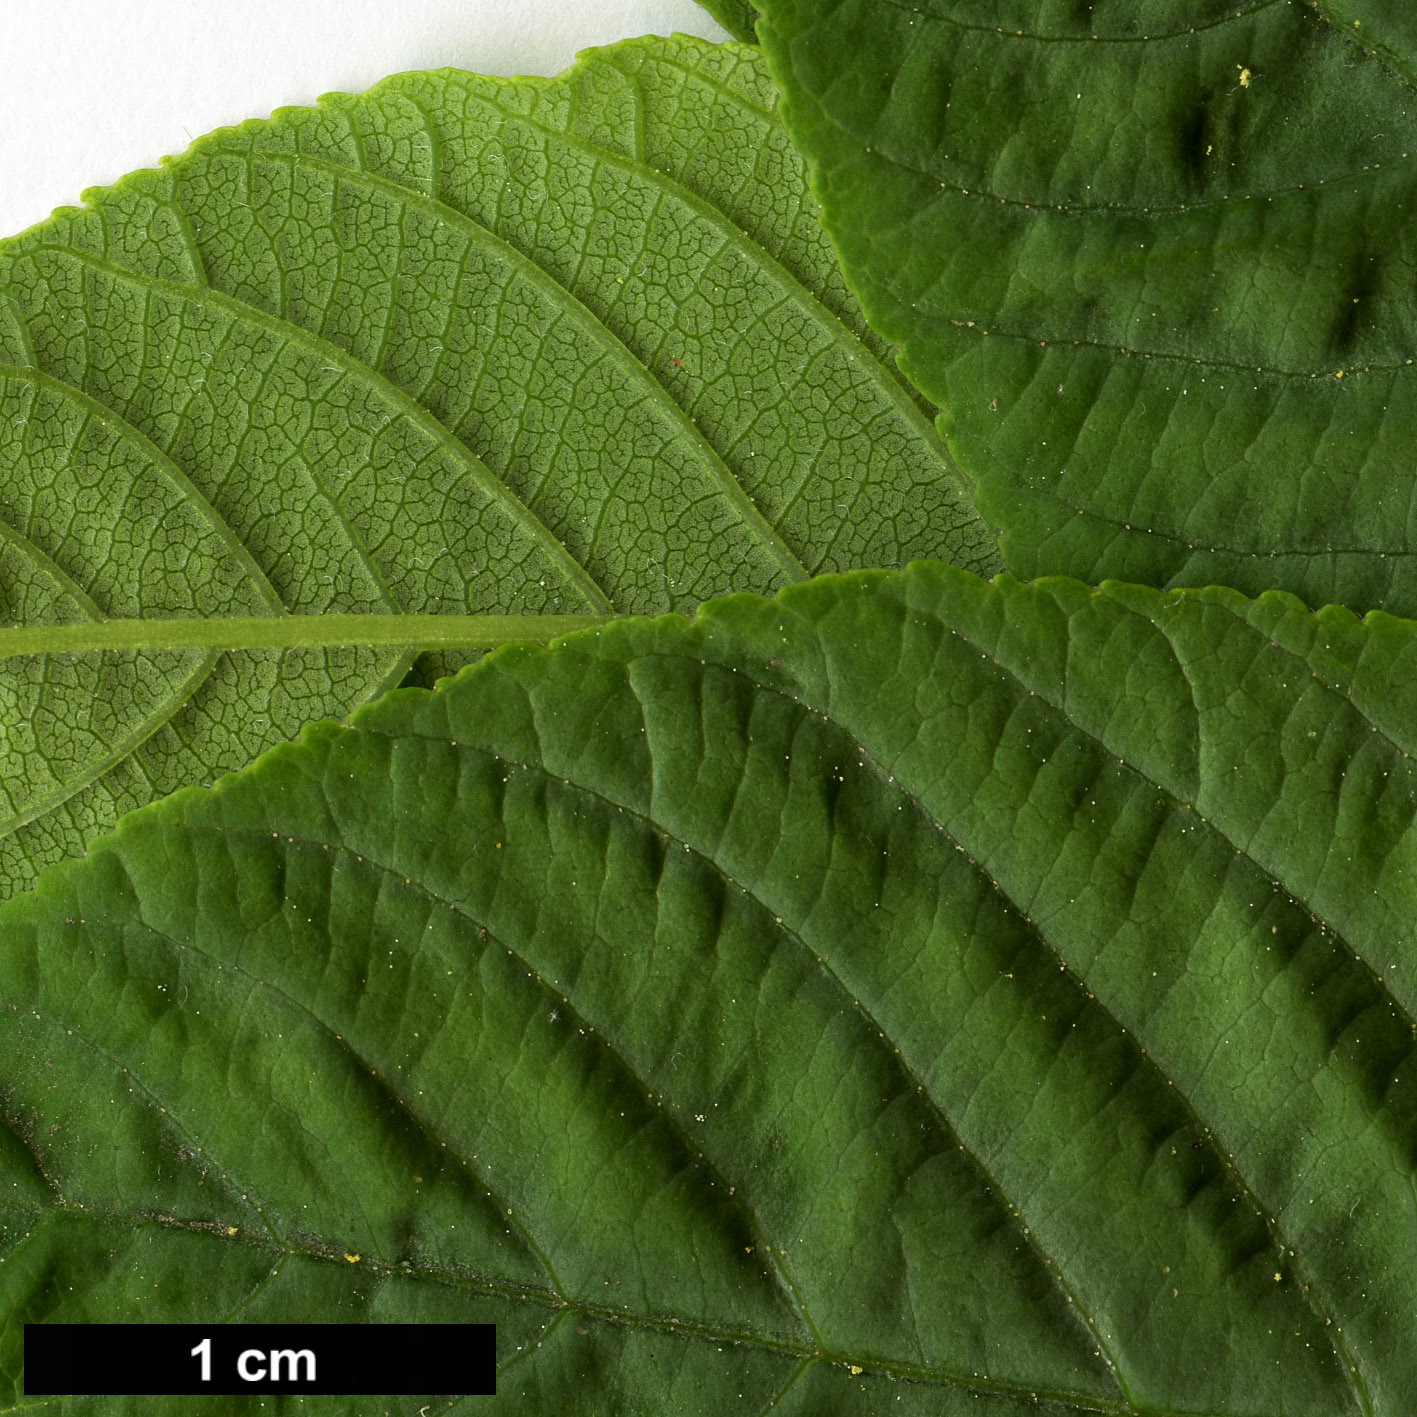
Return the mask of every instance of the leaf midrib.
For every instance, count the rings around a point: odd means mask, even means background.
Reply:
[[[195,617],[116,618],[87,622],[0,628],[0,660],[27,655],[210,648],[229,651],[278,648],[399,647],[414,649],[489,649],[520,642],[544,643],[571,633],[603,625],[621,617],[614,615],[502,615],[394,613],[318,613],[305,615],[277,614],[267,617]]]
[[[255,650],[357,647],[428,651],[437,649],[490,650],[512,643],[543,642],[609,622],[615,616],[500,616],[413,614],[274,615],[269,617],[113,619],[74,623],[0,628],[0,661],[16,657],[100,653],[157,653],[201,649],[208,651],[166,698],[107,753],[97,757],[84,771],[0,821],[0,836],[27,824],[69,799],[127,757],[174,718],[212,672],[222,652]],[[383,680],[380,690],[395,687],[407,668],[401,659]]]
[[[562,1299],[553,1292],[486,1275],[470,1278],[465,1270],[445,1270],[404,1261],[394,1263],[365,1256],[359,1262],[382,1279],[424,1280],[457,1289],[491,1292],[502,1298],[540,1306],[557,1312],[581,1314],[607,1324],[685,1336],[717,1345],[727,1342],[802,1359],[850,1366],[890,1379],[915,1381],[980,1395],[1056,1402],[1080,1413],[1100,1413],[1115,1417],[1196,1417],[1192,1414],[1172,1414],[1165,1409],[1141,1408],[1062,1390],[990,1381],[975,1375],[965,1378],[934,1369],[904,1364],[886,1364],[869,1355],[815,1348],[766,1335],[679,1317],[618,1308],[584,1299]],[[235,1238],[213,1233],[209,1223],[60,1202],[47,1207],[0,1197],[0,1210],[23,1213],[43,1222],[58,1212],[70,1223],[87,1220],[141,1230],[149,1228],[201,1236],[222,1245],[239,1245],[281,1256],[293,1255],[349,1269],[341,1244],[325,1249],[293,1242],[278,1242],[243,1232]],[[0,1413],[28,1410],[0,1407]]]

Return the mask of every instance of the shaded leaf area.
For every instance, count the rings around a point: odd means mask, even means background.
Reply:
[[[945,411],[950,448],[979,481],[978,507],[1004,532],[1000,547],[1018,575],[1061,573],[1171,585],[1229,584],[1254,595],[1273,585],[1319,603],[1417,613],[1417,324],[1411,290],[1417,115],[1412,88],[1413,26],[1383,5],[1260,3],[986,5],[960,0],[900,5],[881,0],[763,0],[765,51],[785,89],[788,124],[811,160],[829,231],[874,323],[903,346],[902,367]]]
[[[751,0],[699,0],[700,4],[736,39],[745,43],[756,43],[755,23],[759,14]]]
[[[492,80],[451,72],[410,76],[209,137],[159,171],[138,174],[0,248],[0,622],[25,625],[153,619],[148,647],[0,660],[0,719],[15,726],[0,749],[0,887],[10,891],[136,804],[244,763],[313,719],[338,716],[406,676],[419,642],[257,650],[164,647],[163,620],[326,614],[565,614],[686,608],[733,589],[768,590],[821,569],[896,563],[926,551],[987,568],[995,554],[936,435],[845,293],[756,51],[684,40],[639,42],[591,54],[559,80]],[[427,681],[467,659],[442,654],[415,667]]]
[[[487,1318],[501,1324],[498,1412],[791,1412],[1396,1414],[1417,1386],[1417,1102],[1414,830],[1417,633],[1407,621],[1305,610],[1289,596],[983,581],[924,562],[905,573],[860,573],[713,605],[691,623],[665,616],[493,654],[435,692],[402,690],[221,782],[151,807],[0,912],[4,1109],[3,1364],[14,1374],[22,1320]]]

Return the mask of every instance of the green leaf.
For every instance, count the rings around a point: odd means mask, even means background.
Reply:
[[[1417,907],[1417,626],[1382,615],[1311,614],[1288,596],[1012,583],[922,563],[903,574],[859,573],[707,607],[696,620],[640,619],[490,656],[435,693],[404,689],[225,780],[127,817],[117,833],[0,910],[3,1086],[4,1365],[15,1370],[20,1320],[493,1320],[500,1325],[499,1411],[969,1414],[1401,1414],[1417,1389],[1417,959],[1410,925]]]
[[[950,450],[978,480],[980,510],[1004,531],[1001,547],[1012,571],[1179,584],[1288,589],[1308,601],[1417,614],[1417,365],[1417,312],[1409,277],[1416,255],[1417,25],[1374,3],[1129,3],[1004,5],[942,0],[906,6],[875,0],[762,0],[764,50],[785,90],[788,128],[811,158],[814,186],[849,276],[876,328],[903,346],[902,368],[947,414]]]
[[[756,42],[755,28],[758,12],[752,0],[697,0],[736,40],[751,44]]]
[[[0,625],[0,760],[0,896],[153,796],[241,765],[315,718],[337,717],[405,677],[417,648],[498,644],[510,631],[465,616],[522,617],[517,634],[551,637],[582,615],[683,609],[735,589],[768,590],[815,572],[936,554],[985,570],[1000,564],[938,437],[848,297],[774,109],[774,91],[756,50],[686,40],[637,42],[590,54],[559,80],[496,80],[449,72],[412,75],[208,137],[158,172],[140,173],[0,247]],[[445,652],[416,665],[425,682],[469,658]]]

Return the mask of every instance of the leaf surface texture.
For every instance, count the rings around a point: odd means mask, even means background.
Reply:
[[[136,804],[243,764],[313,719],[338,717],[409,674],[417,649],[445,641],[417,616],[560,616],[683,609],[734,589],[768,590],[817,572],[933,554],[988,569],[995,553],[937,436],[846,293],[774,108],[774,91],[756,50],[686,40],[637,42],[590,54],[559,80],[492,80],[454,72],[415,74],[205,138],[157,172],[140,173],[0,247],[0,622],[20,628],[93,625],[95,649],[46,653],[0,649],[0,719],[14,727],[0,748],[0,891],[10,891]],[[278,629],[263,647],[246,621],[308,619],[305,641]],[[412,667],[427,682],[468,659],[446,650]],[[366,641],[333,615],[380,617]],[[389,643],[388,617],[407,617],[404,643]],[[116,621],[152,622],[141,646]],[[203,643],[191,644],[191,620],[211,627]],[[464,645],[489,643],[470,620]]]
[[[738,40],[745,43],[756,43],[755,28],[758,12],[751,0],[699,0],[700,4],[727,30]]]
[[[488,657],[433,693],[406,688],[219,783],[152,806],[0,911],[0,1026],[4,1369],[14,1371],[20,1319],[491,1320],[502,1326],[498,1411],[842,1412],[1388,1417],[1416,1389],[1417,962],[1414,956],[1417,634],[1410,622],[1305,610],[1288,596],[996,583],[925,562],[904,573],[859,573],[712,605],[695,620],[642,619]]]
[[[1417,613],[1417,365],[1410,272],[1417,254],[1413,177],[1417,154],[1413,25],[1372,3],[986,4],[966,0],[764,0],[764,48],[786,93],[786,121],[812,162],[813,181],[847,272],[876,327],[902,346],[902,368],[944,409],[950,447],[979,483],[978,507],[998,527],[1009,567],[1022,577],[1056,573],[1174,585],[1230,584],[1250,594],[1281,587],[1309,602]]]

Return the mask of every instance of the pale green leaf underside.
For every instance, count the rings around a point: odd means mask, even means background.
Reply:
[[[1417,962],[1410,927],[1417,910],[1417,627],[1382,616],[1312,615],[1287,596],[983,582],[936,564],[859,574],[713,605],[697,619],[624,620],[541,649],[500,650],[434,693],[406,689],[220,783],[153,806],[0,911],[0,1020],[3,1363],[14,1371],[21,1320],[467,1318],[500,1324],[500,1413],[773,1412],[863,1414],[1197,1413],[1212,1417],[1401,1417],[1417,1387]]]
[[[250,639],[165,634],[165,622],[283,616],[568,615],[684,609],[734,589],[768,590],[816,572],[933,554],[988,569],[995,553],[938,438],[845,292],[755,49],[682,40],[636,42],[591,54],[559,80],[491,80],[453,72],[413,75],[206,138],[158,172],[140,173],[0,247],[0,624],[26,628],[144,619],[154,626],[139,649],[12,659],[0,665],[0,894],[154,795],[244,764],[312,719],[338,717],[406,675],[422,628],[300,648],[225,653]],[[468,657],[421,660],[424,680]],[[489,642],[470,625],[463,646]]]
[[[1284,0],[987,4],[979,0],[762,0],[764,50],[785,90],[784,118],[812,162],[813,182],[848,274],[875,326],[902,345],[902,367],[945,411],[951,450],[978,480],[980,510],[1004,532],[1000,543],[1012,571],[1179,585],[1229,584],[1252,594],[1278,586],[1308,601],[1417,614],[1417,305],[1413,299],[1417,198],[1417,31],[1405,6]]]

